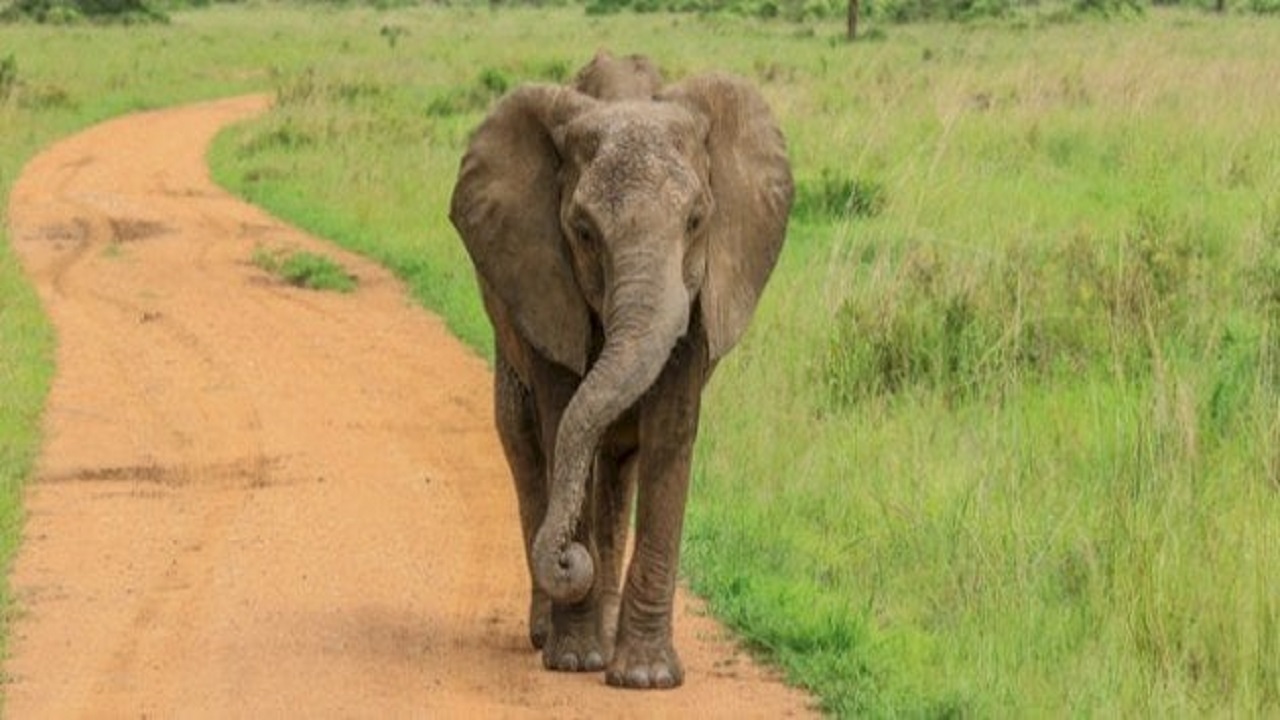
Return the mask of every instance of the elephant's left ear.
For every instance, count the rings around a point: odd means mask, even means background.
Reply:
[[[710,125],[707,142],[710,163],[709,178],[716,209],[708,220],[706,277],[700,295],[700,305],[712,359],[721,357],[738,341],[748,324],[764,286],[776,262],[784,240],[794,189],[784,139],[765,101],[753,86],[741,79],[718,73],[689,78],[664,90],[659,99],[676,102],[705,117]]]

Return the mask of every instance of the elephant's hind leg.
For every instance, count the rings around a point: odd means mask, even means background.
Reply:
[[[528,623],[530,641],[535,648],[542,649],[550,633],[551,600],[532,580],[533,574],[531,551],[534,536],[547,510],[546,461],[539,439],[533,397],[499,351],[495,364],[495,416],[497,429],[512,473],[517,494],[526,557],[531,577],[531,594]]]
[[[612,657],[615,643],[626,553],[631,531],[631,512],[635,488],[637,456],[634,450],[634,430],[606,445],[597,464],[595,495],[595,535],[599,552],[596,581],[600,590],[600,634],[606,660]]]

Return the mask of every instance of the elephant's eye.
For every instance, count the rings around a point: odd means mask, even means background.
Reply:
[[[574,228],[574,230],[577,240],[584,245],[591,245],[594,241],[594,234],[589,226],[584,223],[579,223]]]
[[[702,225],[703,219],[701,212],[694,212],[687,218],[686,227],[687,232],[691,234],[698,231]]]

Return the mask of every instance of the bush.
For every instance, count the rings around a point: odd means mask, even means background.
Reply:
[[[1145,12],[1146,6],[1142,0],[1074,0],[1073,7],[1076,13],[1098,15],[1106,17],[1123,17],[1141,15]]]
[[[150,6],[143,0],[16,0],[0,14],[0,19],[11,21],[25,19],[47,24],[71,24],[86,18],[95,22],[147,23],[168,22],[168,17],[164,13]]]
[[[877,181],[860,178],[849,178],[829,169],[823,169],[816,180],[801,180],[798,184],[794,211],[795,217],[818,220],[836,220],[848,218],[871,218],[880,214],[886,203],[886,193],[883,184]]]
[[[986,18],[1007,18],[1019,15],[1037,15],[1051,22],[1066,22],[1082,16],[1125,17],[1141,16],[1152,5],[1215,9],[1217,4],[1211,0],[1035,0],[863,0],[861,10],[862,18],[898,23],[980,20]],[[736,15],[764,19],[779,19],[797,23],[845,18],[848,5],[842,0],[579,0],[587,15],[605,15],[626,12],[648,13],[662,12]],[[1280,0],[1246,0],[1239,6],[1260,14],[1280,14]],[[550,4],[563,4],[564,0],[503,0],[502,5],[512,4],[538,7]],[[874,27],[864,39],[879,39],[883,30]]]
[[[586,0],[585,13],[592,15],[612,14],[624,11],[645,12],[693,12],[705,14],[721,13],[766,19],[779,18],[795,22],[842,17],[847,5],[837,0]]]
[[[18,74],[16,58],[11,52],[10,54],[0,59],[0,103],[7,101],[14,93],[18,85]]]
[[[563,83],[569,79],[571,72],[570,64],[559,59],[520,66],[509,71],[493,67],[483,67],[473,84],[450,88],[431,100],[426,107],[426,113],[433,117],[446,117],[483,111],[496,100],[518,84],[514,77],[548,82]]]
[[[869,398],[894,395],[918,386],[940,391],[952,400],[967,398],[985,386],[987,381],[1016,359],[1007,357],[1013,345],[1009,340],[1027,329],[1009,316],[999,298],[974,283],[973,279],[990,273],[959,268],[929,248],[913,248],[899,264],[887,286],[878,292],[850,297],[839,306],[820,372],[827,399],[836,408],[850,407]]]

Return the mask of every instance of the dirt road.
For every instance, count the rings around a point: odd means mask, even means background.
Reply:
[[[689,675],[686,687],[662,694],[606,689],[600,675],[547,674],[525,639],[526,586],[513,496],[490,419],[490,381],[485,365],[451,338],[437,319],[411,305],[400,285],[379,267],[310,238],[213,187],[204,165],[204,149],[219,127],[265,110],[265,98],[249,97],[136,115],[100,125],[46,150],[27,167],[10,197],[11,238],[58,331],[57,371],[44,422],[45,442],[28,494],[25,539],[10,580],[20,605],[6,666],[7,715],[14,718],[127,717],[780,717],[805,715],[810,699],[771,680],[683,601],[677,632]],[[315,293],[279,285],[249,262],[258,246],[321,250],[338,259],[361,279],[355,294]]]

